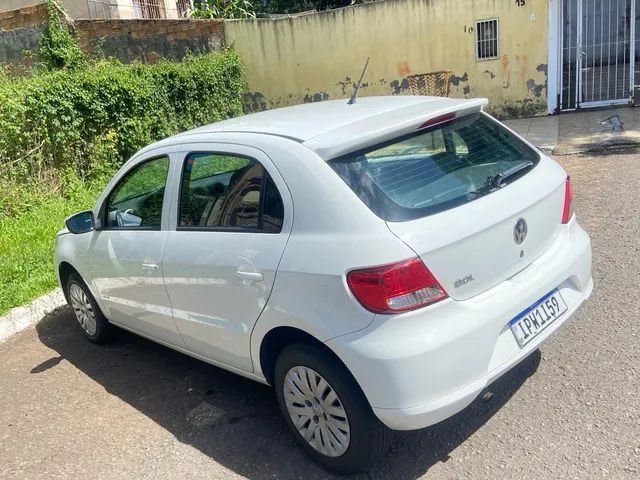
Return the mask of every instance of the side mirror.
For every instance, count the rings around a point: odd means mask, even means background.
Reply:
[[[76,234],[80,234],[85,233],[91,231],[95,229],[95,220],[93,212],[90,210],[86,211],[80,212],[69,217],[65,220],[65,224],[67,228],[71,233]]]

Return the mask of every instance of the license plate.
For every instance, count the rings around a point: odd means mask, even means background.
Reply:
[[[516,339],[520,347],[524,347],[546,328],[553,323],[556,319],[567,311],[568,307],[557,289],[554,289],[531,306],[512,319],[509,323],[510,328]]]

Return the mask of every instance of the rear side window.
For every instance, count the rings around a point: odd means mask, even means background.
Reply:
[[[284,210],[281,197],[269,174],[259,162],[251,158],[220,153],[193,153],[186,158],[183,170],[179,211],[179,228],[246,230],[276,233],[281,232],[284,215]]]
[[[458,119],[360,151],[330,161],[331,166],[369,208],[381,218],[388,221],[407,221],[443,211],[474,200],[492,192],[526,174],[539,160],[539,155],[498,123],[479,113]]]

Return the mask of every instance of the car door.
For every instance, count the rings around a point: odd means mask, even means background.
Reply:
[[[165,195],[170,177],[171,166],[170,151],[166,151],[138,160],[117,177],[115,183],[104,199],[98,213],[99,223],[90,244],[88,256],[94,284],[101,298],[108,318],[114,323],[165,343],[177,346],[184,346],[174,322],[170,303],[162,278],[162,250],[167,232],[163,215],[169,204],[169,195]]]
[[[194,144],[182,146],[180,190],[176,193],[175,230],[168,231],[162,260],[165,283],[173,308],[174,317],[187,349],[215,361],[246,371],[252,371],[250,352],[250,336],[254,325],[268,300],[291,227],[292,217],[292,203],[284,181],[268,157],[262,151],[249,147],[228,145]]]

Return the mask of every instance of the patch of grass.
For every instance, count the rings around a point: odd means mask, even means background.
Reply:
[[[0,316],[11,308],[28,302],[56,286],[56,275],[53,259],[56,232],[63,227],[64,218],[72,213],[91,207],[100,191],[110,177],[135,151],[152,142],[191,128],[242,114],[242,93],[245,85],[243,69],[238,56],[232,49],[185,58],[182,62],[161,61],[152,65],[137,63],[125,65],[113,60],[80,59],[62,28],[48,36],[53,41],[39,50],[39,57],[49,69],[36,69],[24,78],[0,76]],[[155,173],[151,172],[148,180],[153,182]]]
[[[91,185],[77,184],[68,199],[57,195],[38,192],[26,193],[27,196],[38,197],[23,212],[11,217],[0,215],[0,315],[5,314],[10,308],[27,303],[36,297],[56,287],[57,281],[53,258],[56,234],[64,225],[64,219],[72,213],[92,207],[100,191],[100,184]]]

